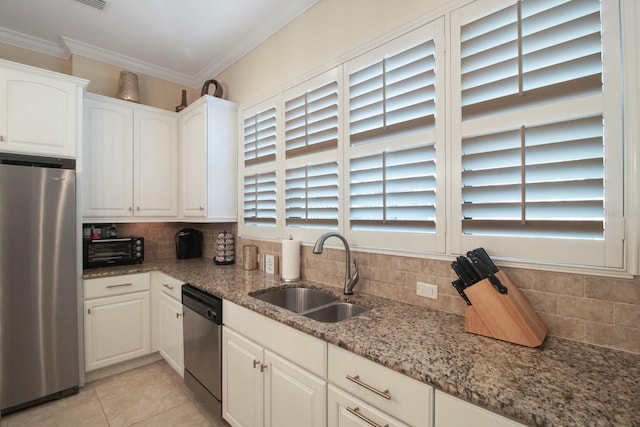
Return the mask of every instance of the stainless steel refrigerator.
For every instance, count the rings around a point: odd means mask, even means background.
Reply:
[[[0,154],[0,416],[51,399],[77,393],[79,381],[77,304],[76,197],[75,162],[71,160],[41,158]]]

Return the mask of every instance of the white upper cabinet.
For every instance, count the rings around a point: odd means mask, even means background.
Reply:
[[[83,217],[88,218],[121,218],[125,217],[158,218],[177,217],[178,195],[178,162],[177,117],[175,113],[136,105],[122,101],[91,95],[85,101],[85,119],[83,201]]]
[[[235,130],[237,107],[235,103],[205,95],[181,112],[179,121],[180,135],[180,217],[188,221],[221,222],[237,222],[236,190],[237,168],[235,142]]]
[[[81,79],[8,61],[0,60],[0,124],[0,151],[36,155],[75,158],[79,139],[81,135],[83,93],[88,81]]]

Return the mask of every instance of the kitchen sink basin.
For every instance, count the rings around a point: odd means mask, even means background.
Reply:
[[[341,321],[357,315],[368,309],[352,303],[338,301],[337,298],[330,294],[319,290],[299,287],[292,287],[290,288],[279,288],[255,295],[251,295],[255,298],[305,316],[314,320],[327,323]]]
[[[305,312],[318,307],[326,305],[336,300],[335,297],[325,292],[314,289],[298,287],[286,288],[277,289],[253,296],[253,297],[297,313]]]
[[[336,302],[331,304],[306,313],[305,316],[320,322],[335,322],[342,321],[367,311],[367,309],[361,306],[355,304],[344,302]]]

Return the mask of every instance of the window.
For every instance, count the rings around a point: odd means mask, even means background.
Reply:
[[[286,234],[313,241],[323,232],[330,230],[338,230],[341,224],[339,155],[340,144],[339,107],[339,69],[333,69],[283,93],[284,127],[284,203]]]
[[[610,87],[613,94],[618,92],[616,71],[604,73],[603,60],[601,6],[599,0],[526,0],[503,2],[476,2],[454,13],[452,20],[457,38],[452,41],[453,74],[460,80],[452,111],[458,116],[459,134],[454,137],[454,158],[459,159],[458,187],[460,192],[458,251],[483,244],[501,256],[622,267],[622,235],[620,226],[622,207],[622,161],[608,145],[620,144],[614,132],[621,127],[619,107],[607,108],[603,87]],[[611,63],[620,63],[613,48]],[[607,211],[621,213],[617,216],[607,215]]]
[[[240,157],[244,163],[241,192],[242,196],[240,209],[242,213],[241,232],[257,237],[278,237],[280,232],[278,228],[277,187],[278,178],[277,167],[277,105],[279,97],[273,98],[246,110],[241,113],[241,129],[244,143],[240,147]]]
[[[347,150],[349,181],[349,236],[355,245],[422,252],[444,252],[444,179],[440,176],[438,168],[444,161],[444,72],[444,52],[442,44],[444,29],[443,20],[437,20],[345,64],[345,85],[348,89],[349,127],[349,146]]]

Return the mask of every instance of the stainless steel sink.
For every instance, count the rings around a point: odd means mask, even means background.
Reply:
[[[260,294],[252,295],[255,298],[305,316],[314,320],[328,323],[342,321],[368,310],[367,308],[351,303],[338,301],[337,298],[330,294],[319,290],[299,287],[274,289]]]
[[[322,322],[335,322],[342,321],[367,311],[367,308],[347,302],[336,302],[331,304],[306,313],[304,316]]]
[[[277,289],[253,296],[253,297],[297,313],[305,312],[318,307],[326,305],[336,300],[335,297],[325,292],[314,289],[297,287],[285,288]]]

